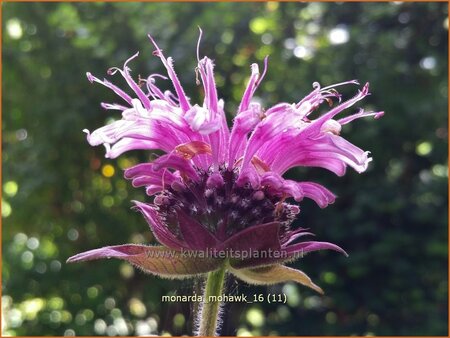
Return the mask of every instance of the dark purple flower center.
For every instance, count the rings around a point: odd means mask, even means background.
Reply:
[[[155,197],[154,202],[162,219],[174,235],[181,238],[178,213],[181,212],[200,223],[219,238],[226,238],[246,228],[256,225],[277,221],[285,229],[280,232],[281,235],[288,230],[299,211],[299,207],[284,202],[284,197],[271,191],[266,186],[256,190],[247,183],[240,187],[236,182],[239,174],[237,170],[231,171],[223,166],[218,171],[206,170],[195,168],[200,178],[197,182],[189,180],[185,183],[178,182],[167,188]]]

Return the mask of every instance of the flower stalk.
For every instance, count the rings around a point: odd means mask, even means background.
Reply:
[[[220,321],[219,314],[221,303],[219,299],[222,293],[224,283],[225,271],[226,268],[224,264],[222,267],[217,270],[208,273],[204,291],[202,308],[199,314],[199,325],[198,336],[215,336],[219,321]]]

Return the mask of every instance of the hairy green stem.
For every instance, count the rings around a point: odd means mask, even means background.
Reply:
[[[200,312],[198,336],[212,336],[216,335],[216,331],[219,319],[219,311],[221,303],[218,299],[222,294],[226,266],[222,266],[219,270],[209,272],[207,278],[203,298],[203,304]]]

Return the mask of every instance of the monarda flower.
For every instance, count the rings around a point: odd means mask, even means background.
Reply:
[[[307,96],[295,103],[279,103],[266,109],[252,99],[267,70],[267,57],[262,75],[257,64],[251,64],[251,75],[230,128],[227,124],[223,100],[218,97],[213,72],[214,64],[208,57],[200,58],[197,45],[197,84],[203,83],[204,100],[201,105],[191,103],[175,73],[172,58],[166,58],[154,40],[149,37],[155,48],[154,55],[160,58],[168,75],[153,74],[137,82],[131,75],[128,65],[138,54],[127,60],[123,68],[108,69],[108,75],[119,73],[132,89],[131,95],[107,80],[101,80],[87,72],[89,82],[97,82],[111,89],[122,99],[122,103],[102,103],[102,108],[121,111],[122,118],[91,132],[86,130],[88,142],[93,146],[104,144],[107,158],[115,158],[130,150],[162,150],[165,154],[151,162],[139,164],[125,170],[125,177],[131,180],[134,187],[145,187],[147,195],[154,198],[149,202],[134,202],[147,221],[154,236],[161,245],[151,246],[130,244],[110,246],[81,253],[70,258],[69,263],[111,257],[125,260],[147,272],[166,278],[184,278],[207,274],[222,278],[226,270],[245,282],[256,284],[271,284],[289,281],[296,281],[317,291],[323,292],[304,272],[283,265],[309,252],[325,249],[331,249],[346,254],[339,246],[326,242],[303,240],[310,233],[305,229],[292,226],[301,209],[292,201],[299,202],[306,198],[313,199],[321,209],[334,202],[335,196],[326,187],[314,182],[299,182],[283,178],[284,173],[297,166],[322,167],[342,177],[348,165],[360,173],[366,170],[371,159],[367,153],[340,136],[342,126],[358,118],[368,116],[380,117],[384,112],[365,112],[361,109],[354,115],[337,118],[339,114],[369,94],[369,87],[366,83],[353,98],[343,102],[336,88],[343,85],[360,85],[354,80],[323,87],[316,82]],[[161,91],[155,81],[168,79],[173,83],[174,91]],[[331,105],[337,100],[336,106],[320,116],[312,117],[322,103]],[[215,325],[212,329],[199,329],[202,334],[214,333]]]

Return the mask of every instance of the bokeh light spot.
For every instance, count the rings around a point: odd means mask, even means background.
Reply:
[[[114,321],[114,327],[119,335],[121,336],[125,336],[129,334],[128,326],[123,318],[116,318]]]
[[[378,325],[379,321],[379,316],[375,314],[369,314],[367,317],[367,321],[369,325],[374,326]]]
[[[86,322],[87,320],[85,315],[81,313],[78,313],[75,318],[75,323],[80,326],[83,326]]]
[[[64,336],[75,336],[76,334],[76,332],[72,329],[68,329],[64,331]]]
[[[296,46],[297,45],[295,39],[293,38],[288,38],[286,39],[285,39],[283,44],[286,49],[293,50]]]
[[[266,33],[261,36],[261,40],[263,44],[268,45],[272,43],[273,41],[273,35],[269,33]]]
[[[125,279],[129,279],[133,277],[134,275],[134,268],[129,264],[125,263],[120,265],[120,273]]]
[[[64,306],[64,300],[60,297],[53,297],[48,300],[48,306],[50,309],[57,310],[61,310]]]
[[[435,176],[442,177],[448,177],[448,167],[444,165],[438,164],[437,164],[432,167],[432,171]]]
[[[173,324],[175,328],[182,328],[185,323],[185,318],[183,314],[182,313],[178,313],[174,316],[173,320]]]
[[[334,284],[335,283],[337,278],[335,273],[331,272],[325,272],[323,275],[323,279],[326,283],[330,284]]]
[[[24,245],[26,242],[28,238],[26,234],[18,232],[14,237],[14,243],[17,245]]]
[[[431,153],[433,147],[431,143],[427,141],[426,141],[419,143],[416,147],[416,153],[421,156],[425,156]]]
[[[337,321],[337,315],[333,312],[328,312],[325,317],[326,322],[329,324],[335,324]]]
[[[99,293],[99,291],[97,287],[93,286],[87,289],[87,294],[89,298],[93,299],[97,297]]]
[[[249,337],[253,336],[251,332],[246,328],[241,327],[241,328],[238,329],[236,335],[240,337]]]
[[[19,141],[23,141],[27,139],[28,135],[28,134],[27,130],[22,128],[22,129],[17,130],[16,133],[16,139]]]
[[[423,69],[427,70],[431,70],[435,68],[437,63],[436,58],[432,56],[428,56],[421,59],[420,63],[420,67]]]
[[[41,273],[39,274],[44,274],[47,270],[47,266],[44,262],[41,262],[37,263],[35,268],[36,272]]]
[[[347,28],[343,26],[338,26],[332,29],[331,29],[328,35],[328,38],[331,44],[335,45],[347,43],[349,39],[349,33]]]
[[[114,167],[111,165],[107,164],[102,167],[102,175],[109,178],[110,177],[112,177],[114,175],[115,171]]]
[[[39,312],[44,308],[45,304],[45,303],[44,299],[40,298],[35,298],[24,301],[21,305],[21,308],[22,312],[27,320],[34,320]]]
[[[10,204],[6,201],[2,199],[2,217],[5,218],[10,216],[12,212],[12,209]]]
[[[97,319],[94,323],[94,329],[96,333],[100,335],[104,335],[106,331],[107,327],[106,323],[105,321],[101,319]]]
[[[33,262],[34,256],[32,252],[27,250],[28,251],[23,252],[21,256],[21,259],[24,264],[29,264]]]
[[[130,313],[137,317],[139,317],[141,318],[145,316],[147,312],[147,310],[145,306],[140,300],[136,298],[132,298],[129,302]],[[175,321],[176,315],[174,318],[174,324],[175,326]],[[184,323],[181,326],[180,324],[181,327]]]
[[[118,335],[117,328],[116,330],[115,326],[111,325],[106,328],[106,334],[109,336],[114,336]]]
[[[72,228],[68,230],[67,235],[68,239],[72,241],[74,241],[78,239],[79,237],[79,233],[76,229]]]
[[[11,309],[8,314],[8,326],[13,327],[11,328],[16,328],[21,326],[23,321],[22,313],[20,310],[16,309]]]
[[[54,323],[60,323],[62,318],[61,313],[61,312],[55,310],[50,313],[50,321]]]
[[[115,308],[111,310],[111,314],[114,318],[118,318],[122,317],[122,312],[119,308]]]
[[[311,49],[304,46],[299,46],[295,47],[293,52],[295,57],[303,59],[310,59],[312,56],[313,55]]]
[[[35,250],[39,247],[39,243],[40,244],[38,239],[34,237],[30,237],[27,241],[26,243],[27,247],[31,250]]]
[[[268,20],[266,19],[261,17],[257,17],[250,21],[250,28],[253,32],[257,34],[261,34],[265,32],[268,28]]]
[[[114,198],[112,196],[106,195],[108,196],[103,197],[102,202],[103,206],[107,208],[109,208],[113,206],[114,204]]]
[[[114,308],[116,304],[115,299],[111,297],[110,297],[106,298],[106,299],[104,303],[106,309],[110,310],[114,309]]]
[[[284,305],[282,305],[277,308],[277,313],[280,319],[284,321],[286,321],[290,319],[291,315],[288,307]]]
[[[7,32],[10,37],[11,38],[16,40],[21,38],[23,34],[23,30],[21,24],[19,20],[15,18],[11,18],[13,19],[8,20],[6,24],[6,28]]]
[[[61,267],[62,266],[60,261],[56,260],[53,260],[50,264],[50,268],[53,272],[57,272],[60,271]]]
[[[12,197],[16,195],[18,191],[18,184],[14,181],[8,181],[3,185],[3,189],[6,195]]]
[[[251,308],[247,311],[246,316],[247,321],[253,326],[256,327],[260,327],[263,325],[264,325],[265,320],[264,315],[261,309],[253,307],[254,308]]]
[[[222,34],[221,37],[221,41],[225,44],[229,44],[233,41],[234,37],[234,35],[233,31],[229,30],[225,30]]]
[[[309,309],[317,308],[321,306],[322,303],[321,298],[320,298],[316,296],[311,296],[306,298],[304,303],[306,308]]]
[[[288,306],[295,307],[299,305],[301,300],[300,294],[299,294],[297,286],[291,283],[286,283],[283,287],[283,293],[286,294]]]
[[[279,3],[275,1],[270,1],[268,2],[267,3],[267,10],[270,11],[274,11],[278,9],[279,7]]]
[[[151,334],[152,332],[150,325],[145,321],[140,320],[136,322],[135,327],[135,331],[137,336],[146,336]]]

